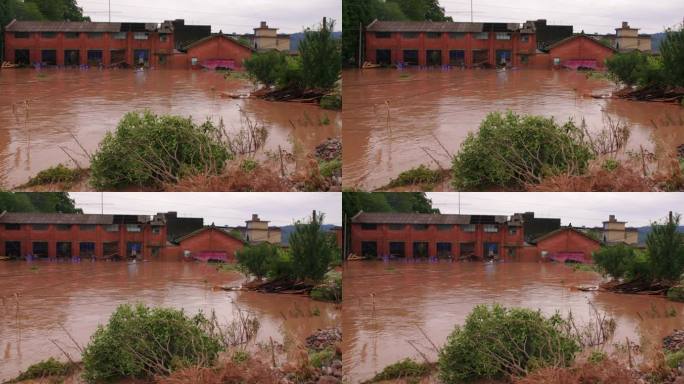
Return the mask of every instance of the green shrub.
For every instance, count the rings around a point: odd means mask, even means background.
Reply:
[[[325,366],[329,366],[333,361],[335,357],[335,350],[331,348],[327,348],[320,351],[313,351],[309,353],[309,361],[312,366],[319,369]]]
[[[332,272],[328,274],[328,280],[323,284],[318,285],[312,289],[310,295],[312,299],[320,301],[333,302],[338,303],[342,301],[342,278],[341,274]]]
[[[290,253],[286,251],[280,251],[275,259],[273,259],[269,266],[268,278],[274,280],[295,280],[295,275],[294,268],[292,258]]]
[[[605,274],[609,275],[615,279],[619,279],[624,277],[629,273],[635,273],[630,269],[634,264],[634,259],[636,256],[635,249],[625,244],[617,244],[603,247],[593,255],[593,261]]]
[[[420,166],[401,173],[398,177],[390,182],[388,186],[392,188],[404,186],[410,186],[420,184],[432,184],[440,182],[442,179],[442,174],[438,171],[429,169],[426,165],[420,165]]]
[[[10,382],[19,382],[27,380],[31,380],[49,377],[60,377],[67,376],[74,372],[76,367],[74,363],[64,363],[52,358],[48,359],[32,365],[27,368],[27,370],[21,373],[13,380]]]
[[[98,327],[83,353],[84,377],[88,382],[96,382],[109,381],[122,378],[144,378],[159,374],[167,374],[175,370],[191,366],[213,364],[218,354],[223,348],[221,338],[210,333],[212,325],[201,313],[191,318],[180,310],[165,308],[149,308],[141,304],[134,306],[126,304],[119,306],[111,316],[107,325]]]
[[[252,57],[245,60],[244,65],[246,70],[252,79],[267,86],[271,86],[278,83],[279,76],[285,72],[288,65],[286,54],[275,50],[259,53],[255,53]]]
[[[606,66],[609,72],[613,74],[618,80],[629,86],[635,85],[639,82],[640,76],[640,72],[648,65],[647,60],[647,55],[640,51],[636,50],[626,53],[618,53],[614,55],[606,60]]]
[[[261,279],[269,274],[273,264],[278,257],[278,247],[272,244],[263,242],[257,245],[248,245],[241,250],[237,251],[236,256],[237,262],[251,274],[255,276],[257,279]]]
[[[91,162],[91,176],[93,187],[100,190],[114,190],[129,186],[152,187],[168,182],[176,182],[183,177],[201,172],[220,173],[232,156],[223,141],[224,135],[222,128],[214,126],[210,121],[198,126],[191,119],[175,116],[158,116],[147,111],[143,113],[127,113],[119,123],[115,132],[106,134]]]
[[[660,49],[663,65],[669,84],[675,86],[684,86],[684,66],[681,65],[684,61],[684,28],[681,26],[679,30],[668,30],[666,37],[661,44]]]
[[[252,358],[251,357],[248,352],[242,350],[238,350],[233,353],[231,360],[235,363],[240,364],[250,360]]]
[[[428,375],[430,372],[430,366],[424,363],[418,363],[411,359],[407,358],[384,368],[381,372],[375,375],[368,383],[372,383],[393,380],[397,380],[415,378],[419,378]]]
[[[676,214],[670,216],[667,220],[662,223],[652,223],[651,227],[652,229],[646,239],[646,243],[651,272],[654,280],[660,281],[677,282],[680,278],[684,269],[684,235],[678,231],[680,219],[680,215]]]
[[[320,104],[321,108],[329,110],[342,110],[342,99],[341,94],[337,93],[332,94],[326,95],[321,98]]]
[[[680,302],[684,302],[684,286],[679,285],[669,288],[667,292],[667,298],[671,300]]]
[[[523,375],[532,370],[551,365],[569,365],[580,348],[577,342],[565,333],[566,322],[557,315],[547,318],[539,312],[521,308],[507,308],[497,305],[490,307],[479,304],[468,316],[463,327],[458,326],[448,338],[446,344],[440,352],[438,364],[440,380],[447,383],[460,382],[468,382],[481,379],[501,379],[509,375]]]
[[[299,49],[303,79],[306,87],[328,90],[334,87],[340,76],[341,72],[341,49],[340,42],[333,38],[333,34],[335,24],[334,20],[328,20],[316,30],[308,29],[304,30],[304,39],[300,42]]]
[[[299,221],[295,223],[295,229],[289,239],[290,250],[292,257],[292,266],[295,278],[300,280],[317,282],[322,280],[328,271],[330,262],[334,259],[337,248],[336,239],[323,229],[324,214],[314,212],[313,216],[306,222]]]
[[[323,177],[330,178],[336,175],[341,175],[342,169],[342,160],[338,158],[328,161],[321,161],[319,164],[319,168],[320,172]]]
[[[546,177],[568,172],[579,174],[586,172],[589,160],[594,157],[591,147],[584,142],[582,130],[570,121],[560,127],[553,119],[539,116],[521,116],[509,111],[506,115],[498,112],[489,114],[482,123],[477,133],[470,133],[461,146],[459,153],[454,157],[452,169],[454,178],[454,187],[459,190],[478,190],[490,188],[508,188],[521,187],[528,183],[537,183]]]
[[[70,183],[78,182],[84,175],[83,170],[71,169],[61,164],[58,165],[51,167],[38,173],[35,177],[31,178],[27,184],[29,187],[45,185],[57,183],[72,184]]]
[[[301,60],[301,57],[293,57],[287,56],[284,65],[277,69],[277,74],[276,85],[280,88],[284,88],[305,89],[305,83]]]
[[[241,170],[245,172],[250,173],[254,171],[257,168],[258,164],[255,160],[249,159],[244,159],[240,165]]]
[[[608,357],[605,352],[594,350],[594,352],[593,350],[588,358],[589,363],[597,364],[602,363]]]
[[[608,159],[603,162],[602,167],[605,171],[611,172],[615,170],[619,167],[620,163],[616,160],[612,159]]]
[[[666,352],[665,357],[666,362],[667,366],[673,369],[678,369],[684,362],[684,350],[679,350],[681,351],[671,352]]]

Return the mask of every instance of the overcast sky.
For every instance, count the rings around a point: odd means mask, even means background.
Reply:
[[[212,223],[224,226],[244,225],[245,220],[250,219],[252,214],[259,214],[261,219],[271,221],[272,225],[280,226],[289,225],[294,221],[311,216],[313,210],[325,213],[325,224],[341,225],[341,193],[103,193],[69,193],[76,202],[76,206],[83,209],[85,213],[101,213],[101,199],[103,199],[104,214],[120,214],[153,215],[159,212],[177,211],[180,217],[204,217],[206,226]]]
[[[632,27],[641,28],[641,33],[652,33],[664,31],[664,27],[668,27],[681,23],[684,16],[684,0],[660,0],[654,1],[630,0],[519,0],[512,2],[497,0],[473,0],[474,16],[474,21],[489,21],[516,22],[521,23],[527,20],[545,19],[554,24],[574,25],[575,32],[598,33],[615,33],[614,29],[620,26],[622,21],[628,21]],[[470,21],[470,0],[440,0],[441,5],[446,8],[447,14],[453,17],[455,21]]]
[[[280,33],[292,33],[301,32],[303,28],[316,25],[325,17],[337,20],[337,30],[341,25],[341,0],[250,0],[246,1],[218,0],[189,1],[185,0],[111,0],[111,16],[113,22],[127,21],[160,23],[164,20],[185,19],[186,24],[212,25],[214,32],[221,30],[225,33],[253,33],[253,28],[258,27],[261,21],[267,21],[270,27],[280,28]],[[78,0],[78,4],[93,21],[108,21],[108,0]]]
[[[611,214],[615,214],[619,220],[628,222],[628,226],[645,226],[656,220],[660,220],[666,217],[669,211],[684,214],[684,193],[527,193],[461,193],[461,214],[470,214],[509,215],[530,211],[535,212],[536,217],[562,218],[562,225],[585,226],[590,227],[599,226]],[[459,213],[459,193],[428,193],[428,197],[433,200],[433,206],[443,213]]]

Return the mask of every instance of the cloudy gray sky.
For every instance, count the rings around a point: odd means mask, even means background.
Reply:
[[[76,202],[77,207],[82,208],[85,213],[101,213],[101,205],[105,214],[127,214],[152,215],[160,212],[177,211],[181,217],[203,217],[207,225],[211,224],[231,226],[244,225],[244,221],[250,219],[252,214],[258,214],[262,220],[270,220],[272,225],[282,226],[292,224],[294,220],[302,219],[310,216],[313,209],[326,214],[325,224],[341,225],[341,193],[102,193],[69,193]]]
[[[684,214],[684,193],[527,193],[460,193],[461,214],[492,214],[509,215],[533,210],[537,217],[547,217],[562,218],[562,225],[585,226],[600,226],[602,221],[606,220],[610,214],[615,214],[618,219],[627,221],[630,226],[648,226],[652,221],[664,219],[670,210]],[[442,213],[459,213],[459,193],[428,193],[428,197],[433,200],[433,206],[440,209]]]
[[[250,0],[246,1],[216,0],[189,1],[185,0],[111,0],[112,21],[160,22],[164,20],[185,19],[186,24],[197,24],[212,25],[215,33],[221,30],[225,33],[251,33],[253,28],[258,26],[260,21],[267,21],[271,27],[280,28],[280,33],[293,33],[302,31],[303,27],[307,27],[319,24],[324,16],[338,21],[337,25],[341,27],[341,0]],[[84,13],[96,21],[108,21],[108,0],[78,0],[78,5],[84,8]]]
[[[580,33],[583,29],[586,33],[615,33],[614,28],[619,27],[622,21],[629,21],[632,27],[641,28],[643,33],[653,33],[662,31],[666,27],[681,23],[684,16],[684,0],[660,0],[654,1],[630,0],[520,0],[512,2],[499,0],[473,0],[474,20],[479,21],[523,22],[526,20],[545,19],[554,24],[567,24],[575,26],[575,31]],[[440,0],[448,15],[459,21],[470,21],[470,0]]]

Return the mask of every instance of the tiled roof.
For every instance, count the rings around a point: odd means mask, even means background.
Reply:
[[[0,215],[0,223],[15,224],[99,224],[103,225],[112,224],[114,221],[114,215],[80,214],[43,213],[5,213]]]
[[[495,223],[507,223],[507,216],[491,216],[469,215],[445,214],[430,214],[408,213],[371,213],[361,212],[352,218],[352,223],[371,224],[431,224],[435,225],[444,224],[465,224],[484,223],[488,222]]]
[[[6,31],[11,32],[121,32],[121,23],[93,22],[65,22],[43,21],[14,21],[7,26]]]
[[[420,22],[414,21],[380,21],[376,20],[367,26],[367,31],[372,32],[465,32],[473,33],[493,31],[491,32],[510,32],[522,30],[520,24],[516,23],[481,23],[459,22],[440,22],[424,21]]]

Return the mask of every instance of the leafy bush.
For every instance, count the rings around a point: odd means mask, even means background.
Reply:
[[[274,280],[295,280],[295,275],[294,268],[291,254],[287,251],[281,251],[275,259],[271,263],[269,267],[268,278]]]
[[[330,272],[327,281],[323,284],[321,284],[313,288],[310,294],[311,298],[315,300],[338,303],[342,301],[342,277],[340,273]]]
[[[143,113],[127,113],[119,123],[115,132],[106,134],[91,162],[91,174],[93,187],[100,190],[117,189],[129,186],[151,187],[170,182],[176,182],[185,176],[203,172],[220,173],[232,156],[223,141],[224,135],[223,128],[215,126],[209,121],[201,125],[194,124],[191,119],[177,116],[158,116],[147,111]]]
[[[572,362],[576,353],[580,350],[579,344],[562,330],[568,325],[557,315],[547,318],[539,312],[520,308],[507,308],[497,305],[490,307],[479,304],[468,316],[463,327],[458,326],[448,338],[446,344],[440,352],[438,364],[440,380],[447,383],[472,381],[482,379],[500,379],[510,375],[523,375],[535,369],[547,366],[566,366]]]
[[[58,183],[70,184],[79,181],[84,175],[83,170],[71,169],[61,164],[58,165],[51,167],[38,173],[35,177],[31,178],[27,184],[30,187]]]
[[[426,364],[416,362],[413,360],[408,358],[383,368],[381,372],[375,375],[368,383],[372,383],[385,381],[415,378],[419,378],[428,375],[430,372],[430,366]]]
[[[189,318],[183,311],[165,308],[149,308],[141,304],[133,306],[127,304],[119,306],[111,316],[107,325],[98,327],[83,353],[84,377],[88,382],[110,381],[121,378],[143,378],[155,375],[167,375],[175,370],[196,365],[210,365],[215,361],[219,352],[223,349],[221,338],[210,333],[211,323],[201,314]]]
[[[651,232],[646,239],[646,244],[653,278],[657,281],[665,280],[663,281],[675,282],[679,280],[684,269],[684,235],[678,231],[680,219],[680,214],[672,215],[663,223],[653,223]]]
[[[635,250],[631,247],[625,244],[616,244],[618,245],[607,246],[594,253],[593,258],[594,263],[605,273],[616,279],[624,278],[630,271],[633,264],[635,256]]]
[[[326,95],[321,98],[320,104],[321,108],[329,110],[342,110],[342,99],[341,94],[337,93],[332,94]]]
[[[340,175],[342,171],[342,160],[338,158],[328,161],[322,161],[319,163],[319,167],[321,175],[327,178],[331,178],[335,175]]]
[[[309,361],[312,366],[319,369],[325,366],[329,366],[335,358],[336,353],[333,348],[327,347],[329,348],[324,349],[320,351],[311,351],[309,355]]]
[[[279,88],[285,88],[304,89],[306,86],[302,66],[301,57],[293,57],[287,56],[284,65],[277,69],[277,78],[276,83]]]
[[[295,230],[290,237],[289,242],[292,258],[292,266],[295,278],[302,280],[321,281],[329,269],[329,265],[337,251],[337,245],[335,239],[322,229],[324,215],[314,212],[311,218],[308,222],[299,222],[295,223]]]
[[[682,302],[684,302],[684,286],[679,285],[669,288],[666,295],[668,299],[675,301]]]
[[[273,264],[278,258],[278,247],[269,243],[261,243],[257,245],[250,245],[245,247],[236,253],[237,262],[258,279],[261,279],[269,274]]]
[[[48,359],[32,365],[27,368],[27,370],[21,373],[13,380],[10,382],[18,382],[49,377],[62,377],[73,373],[76,367],[74,363],[64,363],[52,358]]]
[[[420,165],[420,166],[401,173],[397,178],[392,180],[388,185],[390,188],[420,184],[433,184],[438,182],[443,178],[439,171],[429,169],[426,165]]]
[[[304,32],[304,39],[300,42],[299,49],[303,78],[305,86],[309,88],[330,89],[334,87],[340,76],[341,72],[341,47],[339,41],[335,40],[332,35],[335,24],[335,20],[330,20],[322,24],[318,30],[306,29]]]
[[[286,54],[275,50],[259,53],[255,53],[252,57],[245,60],[244,65],[246,70],[252,79],[257,81],[267,86],[272,86],[278,83],[279,77],[285,70],[288,65]]]
[[[478,133],[470,133],[462,145],[460,150],[453,160],[452,170],[454,178],[454,187],[459,190],[477,190],[495,187],[507,188],[520,187],[527,183],[537,184],[547,177],[564,173],[581,174],[585,172],[589,162],[594,156],[590,145],[585,142],[582,130],[570,121],[560,127],[553,119],[539,116],[521,116],[509,111],[506,115],[498,112],[489,114],[481,124]]]
[[[684,28],[680,28],[679,30],[668,30],[666,37],[661,44],[660,49],[664,70],[667,75],[670,85],[677,86],[684,86],[684,66],[681,65],[684,61]]]
[[[673,369],[677,369],[684,364],[684,350],[679,350],[681,351],[671,352],[667,352],[665,356],[665,358],[667,366]]]
[[[640,73],[647,65],[647,55],[640,51],[637,50],[626,53],[618,53],[614,55],[606,60],[606,67],[612,74],[616,76],[618,80],[629,86],[636,85],[639,81],[640,77]]]

